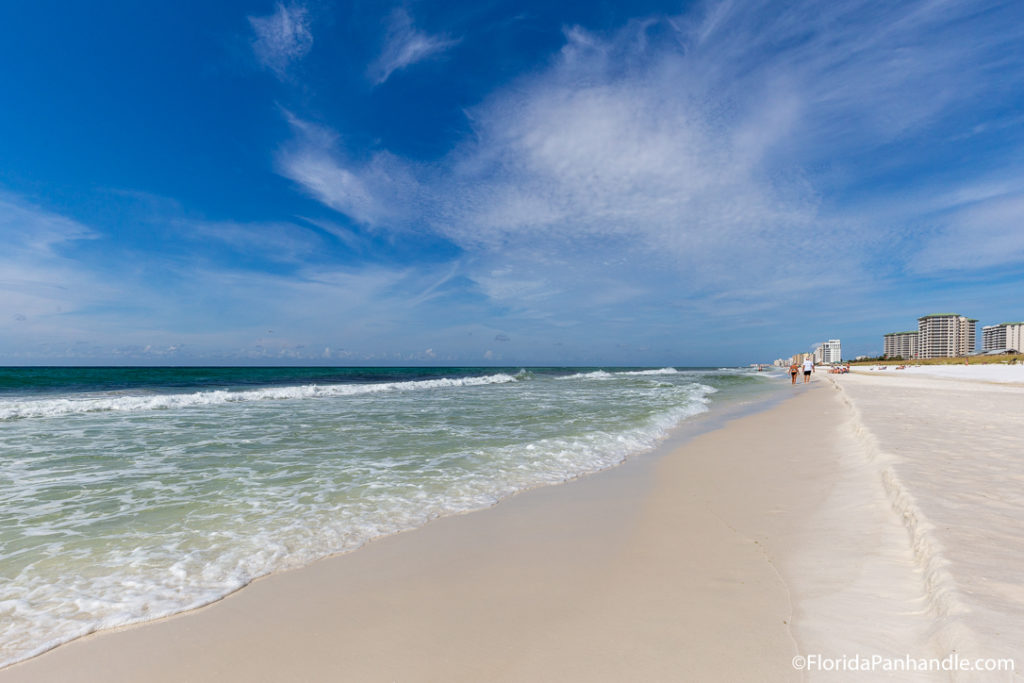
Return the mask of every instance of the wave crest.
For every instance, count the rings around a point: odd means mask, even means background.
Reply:
[[[188,393],[141,396],[110,396],[67,399],[42,399],[0,402],[0,421],[87,413],[124,411],[137,412],[266,400],[289,400],[336,397],[388,392],[478,386],[519,381],[526,378],[501,373],[481,377],[447,378],[373,384],[323,385],[308,385],[289,387],[272,387],[239,391],[217,390]]]
[[[616,377],[627,376],[648,376],[669,375],[680,374],[675,368],[667,367],[666,368],[631,371],[622,371],[612,372],[601,370],[574,374],[557,378],[562,380],[573,379],[602,380],[616,379]]]

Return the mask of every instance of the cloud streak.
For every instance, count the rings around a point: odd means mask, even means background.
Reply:
[[[5,245],[0,255],[0,335],[8,345],[26,341],[30,347],[62,331],[60,319],[95,305],[117,289],[116,284],[103,281],[68,254],[83,242],[100,239],[99,234],[78,222],[39,207],[12,195],[0,193],[0,237]]]
[[[609,282],[607,291],[587,301],[640,298],[666,288],[717,296],[735,295],[753,282],[764,299],[795,302],[822,289],[862,281],[903,227],[868,222],[838,204],[846,186],[869,180],[878,169],[863,160],[900,144],[904,149],[885,155],[885,168],[912,163],[920,145],[931,145],[935,131],[955,124],[966,103],[1005,93],[998,74],[1022,66],[1004,51],[1021,30],[997,30],[1007,19],[965,3],[903,3],[881,7],[863,2],[785,5],[755,1],[706,5],[706,13],[633,21],[615,33],[597,34],[576,26],[566,29],[564,47],[547,69],[521,78],[467,111],[474,132],[436,164],[411,164],[380,150],[368,163],[354,163],[305,135],[301,149],[282,165],[283,172],[329,206],[370,226],[405,230],[411,221],[449,239],[474,256],[473,278],[494,300],[525,309],[524,301],[559,300],[582,277]],[[976,233],[985,219],[965,212],[945,233],[953,240]],[[1017,246],[1010,235],[999,242],[1016,254]],[[841,244],[843,249],[812,249],[811,245]],[[1000,217],[1016,209],[1004,204]]]
[[[1021,222],[1024,215],[1024,190],[1020,190],[961,204],[934,220],[937,225],[933,236],[908,264],[912,271],[927,274],[955,271],[973,271],[1010,266],[1019,268],[1024,262],[1024,227]]]
[[[329,357],[358,362],[396,362],[419,358],[421,339],[429,335],[441,309],[452,324],[470,324],[481,318],[481,307],[450,286],[459,264],[405,266],[362,263],[339,265],[330,252],[329,236],[289,222],[250,223],[202,220],[163,215],[138,218],[145,230],[156,230],[149,221],[164,224],[177,249],[171,254],[103,250],[106,260],[98,262],[89,256],[97,250],[81,248],[92,240],[113,246],[108,235],[12,195],[0,194],[0,235],[6,247],[0,254],[0,355],[10,362],[159,362],[160,358],[183,362],[322,361],[325,342],[333,349]]]
[[[393,11],[390,16],[382,50],[379,56],[369,67],[367,75],[375,85],[380,85],[387,81],[393,73],[440,54],[456,45],[460,41],[441,35],[430,35],[416,28],[411,17],[405,9],[399,8]]]
[[[419,193],[419,184],[414,177],[412,168],[385,151],[378,152],[362,163],[347,158],[339,136],[326,128],[300,119],[286,111],[285,115],[294,133],[293,139],[279,150],[276,156],[276,166],[279,173],[295,182],[306,192],[324,204],[362,224],[370,226],[397,226],[401,220],[407,219]]]
[[[261,17],[248,17],[253,34],[251,41],[253,52],[260,64],[271,71],[280,79],[285,79],[291,65],[306,56],[312,48],[313,41],[308,10],[303,5],[278,3],[273,14]]]

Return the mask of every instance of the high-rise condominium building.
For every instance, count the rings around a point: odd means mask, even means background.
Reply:
[[[983,327],[983,351],[1009,349],[1020,351],[1024,350],[1024,322],[1009,322]]]
[[[978,320],[955,314],[932,314],[918,318],[918,357],[923,359],[931,358],[964,356],[975,351],[976,325]]]
[[[888,358],[895,358],[910,359],[918,357],[918,331],[906,331],[904,332],[897,332],[884,335],[884,356]]]
[[[833,339],[819,345],[814,352],[814,359],[815,363],[837,363],[841,362],[841,343],[839,339]]]

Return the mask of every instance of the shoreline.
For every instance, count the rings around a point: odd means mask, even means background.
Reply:
[[[251,486],[250,496],[224,497],[237,514],[222,516],[221,525],[206,524],[206,528],[223,530],[212,543],[220,552],[208,553],[199,533],[194,544],[183,543],[180,553],[173,533],[188,525],[165,531],[158,516],[149,514],[145,502],[119,511],[119,533],[112,535],[127,540],[110,553],[97,552],[97,563],[111,570],[94,573],[89,563],[59,551],[51,553],[49,575],[42,582],[28,571],[20,575],[14,562],[14,580],[1,597],[13,611],[0,629],[4,637],[3,666],[24,660],[90,634],[150,622],[212,604],[250,584],[255,579],[302,566],[330,556],[354,551],[369,541],[425,525],[433,519],[485,509],[510,496],[542,486],[561,484],[621,464],[623,460],[654,450],[679,425],[708,410],[706,396],[716,389],[685,373],[676,378],[637,381],[668,387],[672,398],[659,404],[675,404],[672,410],[658,410],[640,420],[636,410],[647,398],[626,397],[622,404],[587,401],[571,423],[591,423],[589,430],[563,429],[560,422],[544,418],[559,412],[551,409],[565,393],[559,383],[541,378],[536,383],[512,381],[511,376],[487,375],[483,380],[500,380],[506,387],[490,393],[475,389],[457,393],[472,405],[476,393],[495,415],[512,414],[511,429],[505,429],[503,439],[515,441],[515,421],[523,417],[534,418],[535,405],[522,402],[523,395],[538,395],[542,398],[536,439],[515,455],[515,447],[487,448],[489,429],[476,430],[461,442],[452,441],[442,451],[445,456],[469,455],[468,463],[452,457],[441,458],[453,466],[423,473],[402,464],[415,462],[419,450],[437,454],[430,447],[474,424],[473,411],[455,415],[456,425],[424,446],[383,420],[385,436],[394,447],[380,465],[368,461],[362,471],[378,478],[362,477],[366,497],[347,494],[347,458],[324,459],[324,434],[368,432],[357,411],[340,421],[328,402],[313,401],[288,404],[275,412],[284,426],[298,414],[305,417],[302,431],[313,435],[298,445],[280,437],[288,428],[257,441],[270,447],[240,447],[239,477],[220,476],[213,485],[189,475],[187,466],[168,481],[151,470],[180,443],[187,444],[203,438],[192,434],[187,412],[170,411],[169,423],[181,426],[183,438],[160,441],[153,450],[154,458],[122,458],[121,466],[161,486],[169,499],[207,516],[218,515],[220,494]],[[289,493],[303,488],[260,483],[259,472],[296,466],[316,481],[319,467],[326,466],[326,476],[340,482],[340,490],[323,487],[324,497],[304,506],[317,516],[288,511]],[[616,378],[604,371],[564,376],[578,393],[569,403],[593,392],[604,394],[604,380]],[[255,428],[262,435],[262,427],[244,415],[268,412],[262,401],[252,410],[242,410],[238,425],[232,424],[236,443],[251,443],[244,431]],[[30,495],[53,483],[46,467],[40,466],[28,481]],[[116,428],[104,444],[116,455],[134,436]],[[46,421],[22,420],[11,427],[46,435]],[[211,491],[213,505],[191,505],[189,491]],[[400,392],[386,402],[412,409],[417,395]],[[400,386],[443,390],[450,382],[442,379],[439,388],[434,381],[406,382]],[[123,483],[119,493],[132,503],[137,502],[132,488],[113,471],[111,481]],[[51,453],[45,441],[37,447],[22,435],[22,449],[28,453]],[[676,370],[664,368],[623,374],[678,375]],[[102,410],[95,422],[119,427],[127,422],[116,417],[104,420]],[[508,412],[495,405],[493,397],[510,394]],[[312,464],[307,467],[278,455],[282,450]],[[263,510],[264,503],[275,514],[246,514],[252,509]],[[393,495],[387,484],[396,489],[405,486],[406,495]],[[376,444],[372,435],[352,443]],[[67,439],[50,447],[59,451],[69,445]],[[356,460],[368,450],[355,445]],[[444,401],[436,404],[442,408],[434,417],[443,418]],[[38,521],[38,528],[49,529],[46,519]],[[5,484],[17,484],[19,477],[10,476]],[[234,533],[237,544],[222,540]],[[78,487],[68,486],[73,496],[79,493]],[[84,619],[64,618],[69,612]],[[281,526],[291,532],[274,534]],[[499,420],[493,432],[502,433]],[[333,504],[332,514],[321,514]],[[84,609],[78,601],[86,595]],[[9,442],[18,444],[18,433]],[[312,449],[303,454],[303,443]],[[596,420],[604,412],[607,421]],[[250,457],[262,450],[262,458]],[[418,489],[428,491],[424,499]],[[333,443],[325,449],[334,453]],[[443,487],[446,480],[456,485]]]
[[[266,576],[206,607],[160,620],[92,634],[0,671],[0,682],[72,675],[85,680],[210,680],[338,677],[334,656],[321,649],[335,640],[354,652],[377,652],[343,672],[346,680],[498,679],[527,681],[557,665],[563,667],[555,679],[621,680],[641,662],[652,679],[671,679],[679,670],[702,666],[709,676],[726,667],[720,641],[737,627],[764,652],[785,652],[776,673],[796,679],[788,660],[796,652],[787,589],[757,543],[739,534],[701,499],[707,482],[690,476],[686,453],[700,439],[730,433],[730,425],[746,420],[772,421],[767,415],[792,403],[784,400],[757,412],[758,406],[735,405],[724,427],[709,416],[702,433],[671,445],[671,452],[632,458],[620,466],[561,485],[530,490],[476,513],[442,518],[420,528],[375,540],[356,552],[327,558],[307,567]],[[621,666],[601,657],[581,669],[563,664],[566,647],[580,651],[579,664],[600,654],[592,643],[600,642]],[[381,643],[404,642],[406,654],[385,665]],[[690,540],[684,544],[663,544],[676,525]],[[761,655],[730,671],[764,671]],[[661,480],[665,463],[676,460],[671,487]],[[678,483],[689,487],[690,500],[677,510]],[[679,644],[695,639],[700,645],[680,659]],[[438,631],[459,636],[437,640],[427,634]],[[719,654],[697,663],[698,650]],[[639,573],[649,575],[643,586],[634,584]],[[715,445],[701,457],[715,460]],[[680,609],[666,611],[667,597]],[[702,549],[698,558],[686,548]],[[270,613],[281,622],[268,623]]]
[[[990,611],[987,621],[972,623],[960,613],[943,612],[930,590],[928,568],[892,495],[891,465],[925,512],[941,498],[920,487],[929,482],[891,453],[907,448],[898,430],[886,432],[888,402],[930,394],[934,411],[953,410],[959,400],[940,379],[921,390],[919,380],[824,375],[751,405],[737,404],[687,422],[654,452],[568,483],[521,492],[488,509],[434,520],[426,526],[374,540],[355,552],[332,556],[306,567],[265,576],[211,605],[164,619],[87,636],[0,671],[0,683],[72,678],[83,681],[278,680],[429,681],[814,680],[854,679],[865,674],[801,671],[791,665],[795,655],[943,658],[954,648],[968,656],[1016,654],[991,633],[1013,613]],[[949,680],[945,673],[904,674],[902,680]],[[989,396],[992,386],[972,381],[974,395]],[[942,556],[958,581],[956,555]],[[941,493],[957,483],[934,479]],[[1003,386],[998,393],[1019,396],[1019,388]],[[1023,561],[1011,556],[1010,575]],[[861,384],[881,387],[869,396]]]
[[[80,640],[145,626],[197,612],[220,603],[257,582],[282,574],[302,569],[318,562],[357,552],[369,545],[394,536],[409,533],[449,517],[481,512],[506,503],[519,496],[544,488],[559,488],[577,481],[619,468],[636,459],[656,457],[670,449],[672,444],[678,444],[699,434],[718,428],[723,422],[742,414],[760,410],[777,401],[786,393],[763,388],[748,395],[726,395],[725,400],[683,419],[655,444],[647,449],[626,456],[623,460],[592,471],[577,474],[559,482],[539,482],[508,494],[490,504],[440,515],[415,526],[397,529],[369,538],[358,546],[348,548],[311,560],[303,565],[280,568],[257,576],[231,591],[185,609],[119,624],[101,627],[66,640],[52,642],[38,648],[34,654],[0,666],[0,673],[9,668],[45,655]]]

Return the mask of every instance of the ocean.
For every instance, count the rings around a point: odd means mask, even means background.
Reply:
[[[788,382],[769,381],[776,376],[745,369],[515,368],[0,368],[0,667],[97,630],[155,619],[210,603],[271,572],[301,566],[328,555],[354,550],[374,538],[425,525],[432,519],[491,506],[516,492],[566,481],[613,466],[654,448],[682,422],[723,405],[763,400]]]

